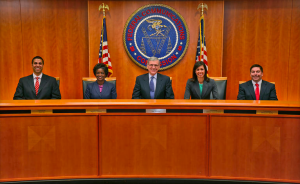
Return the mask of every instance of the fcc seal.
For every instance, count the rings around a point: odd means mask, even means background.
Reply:
[[[154,56],[158,58],[161,62],[160,70],[166,70],[178,63],[184,55],[187,49],[189,38],[188,28],[185,21],[181,15],[171,7],[160,4],[150,4],[140,8],[130,16],[126,23],[123,34],[123,38],[124,46],[128,54],[133,61],[142,68],[147,69],[146,67],[148,58]]]

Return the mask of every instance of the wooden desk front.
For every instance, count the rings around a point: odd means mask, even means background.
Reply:
[[[300,111],[300,102],[242,101],[179,100],[40,100],[38,101],[0,101],[0,181],[10,181],[73,178],[193,178],[273,181],[280,181],[300,183]],[[162,109],[167,113],[146,113],[146,109]],[[86,112],[97,112],[101,112],[105,109],[107,113],[85,113]]]

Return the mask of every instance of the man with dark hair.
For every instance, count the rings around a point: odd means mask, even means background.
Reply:
[[[174,99],[174,95],[170,79],[170,77],[157,73],[160,67],[160,61],[155,57],[150,57],[148,60],[147,65],[148,73],[146,74],[141,75],[136,78],[136,81],[132,96],[132,99]]]
[[[251,80],[239,85],[239,93],[237,97],[238,100],[278,100],[276,94],[275,85],[269,82],[262,80],[263,72],[263,67],[257,64],[255,64],[251,66],[250,71]]]
[[[23,99],[61,99],[61,96],[58,84],[57,83],[55,78],[42,73],[43,68],[44,64],[44,60],[39,56],[35,56],[32,60],[32,62],[33,74],[22,78],[20,79],[13,98],[14,100]]]

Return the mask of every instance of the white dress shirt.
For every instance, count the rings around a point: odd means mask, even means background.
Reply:
[[[252,80],[252,82],[254,89],[254,93],[256,90],[256,85],[255,84],[257,83]],[[260,93],[262,81],[261,79],[257,84],[259,84],[259,93]]]
[[[39,79],[39,84],[41,84],[41,79],[43,74],[42,73],[38,76],[36,76],[33,72],[34,85],[35,87],[36,81],[36,77],[39,77],[38,81]]]
[[[156,89],[157,75],[157,72],[154,76],[153,80],[154,86],[154,92]],[[149,74],[149,85],[150,87],[150,83],[152,75]]]

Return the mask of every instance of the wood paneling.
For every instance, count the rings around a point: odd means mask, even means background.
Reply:
[[[177,99],[183,98],[186,82],[192,75],[192,68],[195,56],[200,13],[196,9],[200,2],[191,0],[187,1],[120,1],[57,0],[53,1],[49,0],[36,1],[32,0],[0,0],[0,99],[5,100],[12,99],[19,78],[31,74],[31,59],[36,55],[41,55],[45,60],[44,73],[52,76],[61,78],[61,88],[62,98],[69,99],[82,99],[82,77],[93,76],[92,69],[97,61],[100,39],[100,32],[102,24],[102,12],[98,12],[98,6],[102,3],[108,4],[110,8],[106,15],[107,21],[108,40],[114,74],[117,79],[117,87],[118,99],[131,98],[135,77],[148,71],[140,68],[131,61],[124,49],[122,38],[123,30],[128,17],[136,10],[145,4],[160,3],[168,5],[177,10],[186,20],[190,34],[190,42],[186,54],[180,62],[172,68],[161,73],[172,77],[175,95]],[[209,8],[205,16],[206,35],[210,76],[215,77],[224,76],[228,77],[227,90],[227,99],[236,99],[238,92],[238,81],[245,80],[250,80],[249,69],[252,64],[259,63],[264,67],[264,80],[275,82],[279,100],[300,101],[300,83],[299,64],[300,56],[299,48],[300,2],[296,0],[231,0],[215,1],[205,1]]]
[[[241,111],[237,114],[230,114],[226,110],[224,114],[206,113],[199,113],[199,109],[250,110],[280,111],[280,113],[288,112],[300,113],[300,102],[264,101],[258,103],[256,101],[226,100],[127,100],[121,99],[113,100],[54,100],[0,101],[0,182],[8,181],[83,178],[157,178],[220,179],[289,182],[300,183],[300,167],[298,163],[300,159],[299,131],[300,125],[300,115],[283,115],[271,114],[267,115],[245,114],[250,111]],[[79,113],[27,114],[12,114],[11,110],[80,109],[106,109],[167,109],[167,113],[99,113],[87,114]],[[171,109],[179,109],[178,113],[170,113]]]
[[[299,164],[300,156],[300,146],[298,140],[300,140],[300,135],[299,131],[300,127],[300,121],[299,117],[291,117],[249,116],[239,117],[235,116],[211,116],[211,133],[210,138],[211,142],[210,163],[210,174],[213,178],[214,176],[223,177],[236,177],[259,178],[268,178],[279,179],[296,180],[300,180],[300,168]]]
[[[100,117],[100,175],[183,175],[181,176],[192,175],[205,176],[207,171],[207,115],[115,115],[105,115]]]
[[[94,77],[92,70],[98,60],[98,56],[100,39],[100,35],[102,24],[102,12],[98,11],[99,4],[106,3],[111,9],[106,13],[107,23],[108,44],[114,73],[113,76],[117,78],[117,90],[118,98],[131,98],[136,76],[148,72],[136,65],[128,56],[123,45],[122,35],[125,24],[130,15],[139,8],[148,4],[165,4],[173,8],[181,14],[185,20],[189,29],[190,37],[189,46],[185,55],[181,61],[172,68],[161,72],[163,74],[172,77],[172,84],[175,96],[178,100],[183,98],[187,79],[192,77],[192,70],[195,60],[199,26],[200,13],[197,11],[198,1],[89,1],[89,55],[89,76]],[[223,1],[205,1],[209,8],[209,10],[206,15],[206,21],[212,23],[206,23],[206,36],[210,76],[218,77],[222,76],[222,67],[223,37]]]
[[[32,73],[31,62],[32,58],[36,55],[40,55],[44,59],[45,63],[43,73],[56,77],[60,77],[60,87],[62,98],[71,99],[82,98],[82,77],[88,74],[88,42],[87,19],[87,1],[77,0],[67,1],[53,0],[43,0],[39,1],[31,0],[21,0],[22,33],[23,37],[24,75],[28,75]]]
[[[22,34],[19,34],[22,32],[20,10],[20,5],[19,0],[5,1],[0,0],[0,5],[0,99],[5,99],[9,100],[13,99],[13,96],[17,86],[19,78],[23,76],[23,66],[22,43]]]
[[[298,101],[293,102],[279,101],[271,101],[265,100],[261,101],[241,100],[185,100],[181,99],[177,100],[171,99],[159,99],[155,100],[149,99],[101,99],[103,100],[95,99],[76,99],[68,100],[65,99],[61,100],[0,100],[0,110],[3,110],[3,114],[5,117],[5,110],[34,110],[69,109],[151,109],[155,108],[164,109],[210,109],[233,110],[254,110],[277,111],[279,110],[284,111],[300,111],[300,102]]]
[[[286,100],[293,101],[300,101],[300,49],[300,1],[294,0],[293,1],[293,5],[291,25],[291,36],[290,41],[291,39],[290,48],[289,66],[288,69],[289,73],[288,74],[288,82],[287,80],[288,88],[288,99]]]
[[[288,100],[288,94],[287,90],[288,86],[289,74],[288,64],[289,58],[289,51],[291,31],[291,16],[293,0],[288,0],[284,1],[278,0],[265,0],[261,1],[257,0],[225,0],[224,11],[224,49],[223,72],[223,76],[228,77],[227,90],[227,99],[236,99],[238,92],[238,81],[245,81],[250,80],[250,65],[257,63],[262,65],[264,69],[264,80],[275,82],[276,84],[277,95],[279,100]],[[300,9],[295,9],[294,14],[298,11]],[[299,82],[296,84],[292,85],[300,86]],[[295,27],[295,31],[299,29]],[[299,35],[299,31],[295,34]],[[295,80],[299,81],[299,77]],[[293,75],[300,75],[295,73]]]
[[[0,179],[11,178],[48,177],[61,176],[67,176],[98,175],[97,161],[98,153],[98,116],[95,115],[91,116],[82,115],[68,116],[59,116],[57,115],[49,116],[30,115],[21,117],[0,117],[0,143],[1,147],[0,156]]]
[[[12,100],[19,78],[32,74],[31,60],[34,56],[39,55],[44,58],[45,64],[43,72],[54,77],[60,77],[60,87],[62,98],[69,99],[82,98],[82,77],[88,75],[88,27],[87,0],[84,1],[80,0],[64,1],[56,0],[57,1],[47,0],[38,1],[32,0],[8,1],[0,0],[0,44],[1,48],[0,55],[0,75],[1,79],[0,84],[0,99]]]

